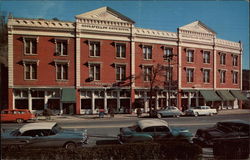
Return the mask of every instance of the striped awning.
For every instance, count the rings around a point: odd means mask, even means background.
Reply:
[[[238,99],[239,100],[248,100],[248,98],[243,94],[242,94],[240,90],[230,90],[230,91],[234,97]]]

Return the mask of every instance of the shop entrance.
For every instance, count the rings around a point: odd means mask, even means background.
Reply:
[[[76,104],[74,103],[63,103],[63,114],[75,114],[76,112],[75,107],[76,109]]]

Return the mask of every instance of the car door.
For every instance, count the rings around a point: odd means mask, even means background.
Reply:
[[[166,126],[155,126],[154,129],[155,127],[154,138],[154,139],[158,140],[157,139],[161,140],[162,139],[169,138],[171,135],[169,128]]]
[[[22,133],[20,137],[21,137],[22,141],[26,141],[27,143],[26,147],[32,148],[35,147],[44,147],[46,146],[44,142],[46,137],[44,135],[42,131],[44,130],[27,130],[29,131],[24,131],[26,132]]]

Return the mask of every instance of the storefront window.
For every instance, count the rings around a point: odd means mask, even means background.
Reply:
[[[81,99],[81,109],[92,109],[92,100],[90,99]]]
[[[43,110],[44,108],[44,99],[32,99],[32,110]]]
[[[60,110],[60,99],[49,99],[48,102],[48,108],[54,110]]]
[[[16,99],[15,102],[15,108],[18,109],[28,109],[28,99]]]

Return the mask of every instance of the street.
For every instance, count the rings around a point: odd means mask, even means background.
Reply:
[[[129,126],[134,124],[137,120],[146,118],[129,117],[113,118],[100,118],[102,119],[96,117],[92,118],[84,118],[84,116],[76,116],[71,119],[67,119],[64,117],[62,117],[51,120],[59,123],[61,127],[66,128],[87,129],[89,137],[89,146],[95,145],[99,141],[103,141],[108,142],[105,140],[115,141],[119,132],[119,128]],[[186,128],[190,130],[194,135],[198,128],[204,128],[213,126],[216,122],[221,121],[227,120],[238,119],[248,121],[250,121],[250,114],[229,114],[225,115],[204,116],[196,117],[189,117],[171,118],[173,117],[165,118],[161,118],[168,122],[171,127],[177,127]],[[7,129],[11,129],[16,128],[24,124],[8,123],[2,123],[2,128]],[[44,122],[39,120],[38,122]]]

